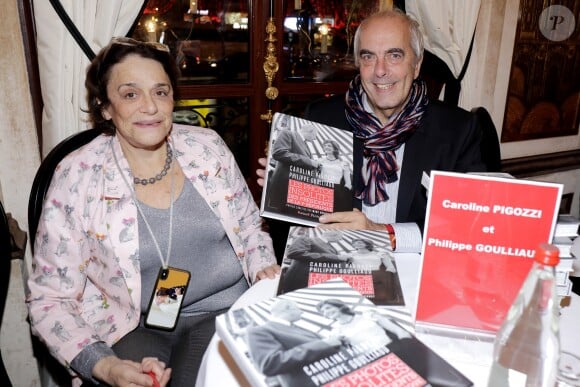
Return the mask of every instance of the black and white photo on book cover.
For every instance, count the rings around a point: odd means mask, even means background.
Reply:
[[[354,288],[377,305],[404,306],[405,303],[395,260],[391,250],[390,241],[387,233],[383,231],[357,230],[326,230],[301,226],[291,226],[282,262],[282,267],[278,290],[278,294],[284,293],[326,281],[332,278],[341,277]]]
[[[216,331],[251,386],[307,387],[311,386],[342,387],[366,385],[379,386],[471,386],[472,382],[396,322],[385,315],[383,311],[339,278],[301,289],[235,310],[231,310],[216,318]]]
[[[318,224],[318,218],[325,213],[352,210],[353,186],[352,179],[353,161],[353,136],[351,132],[280,113],[276,113],[272,120],[267,156],[266,173],[260,208],[261,215],[303,225],[314,226]]]

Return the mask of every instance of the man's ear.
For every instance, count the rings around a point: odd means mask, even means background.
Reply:
[[[414,79],[417,79],[418,75],[419,76],[422,63],[423,57],[416,61],[418,62],[415,64],[414,73]]]

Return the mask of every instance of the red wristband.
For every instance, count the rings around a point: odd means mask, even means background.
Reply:
[[[390,224],[385,224],[386,231],[388,232],[390,239],[392,250],[395,251],[396,247],[396,238],[394,229],[392,225]]]

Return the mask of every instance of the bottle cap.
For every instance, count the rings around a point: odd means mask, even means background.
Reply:
[[[537,249],[535,255],[535,261],[544,265],[555,266],[559,263],[559,249],[554,245],[546,243],[541,243]]]

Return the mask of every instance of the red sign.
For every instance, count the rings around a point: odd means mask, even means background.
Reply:
[[[559,206],[562,189],[562,185],[513,179],[433,171],[431,177],[423,244],[423,257],[416,315],[417,328],[426,327],[458,328],[493,334],[497,331],[531,267],[536,249],[540,243],[545,243],[551,240]]]

